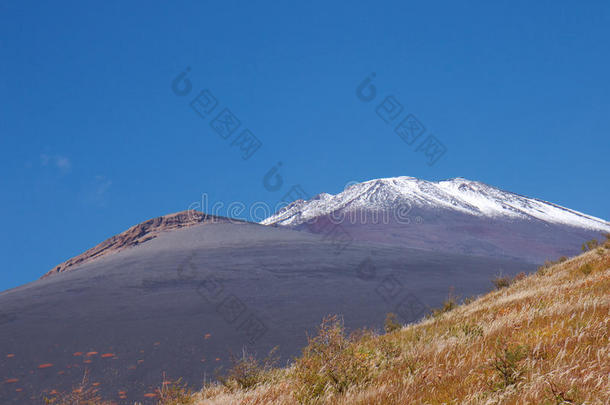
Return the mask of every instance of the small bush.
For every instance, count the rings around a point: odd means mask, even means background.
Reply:
[[[377,341],[377,345],[376,349],[378,350],[379,357],[382,361],[386,361],[391,360],[397,358],[401,355],[402,351],[398,343],[387,340],[381,340],[381,339]]]
[[[478,298],[475,296],[468,296],[470,297],[466,297],[463,301],[463,304],[466,305],[467,305],[475,301]]]
[[[496,289],[497,290],[508,287],[512,284],[522,280],[528,276],[523,271],[511,279],[510,277],[506,276],[498,275],[491,281]],[[538,273],[544,274],[545,270],[553,264],[547,261],[542,267],[544,269],[538,268]]]
[[[467,323],[461,325],[461,329],[465,336],[467,336],[478,337],[483,335],[483,328],[475,324]]]
[[[447,299],[443,303],[443,307],[436,309],[432,309],[431,316],[436,318],[447,312],[449,312],[458,306],[458,301],[459,297],[455,295],[453,291],[453,287],[451,287]]]
[[[577,389],[571,389],[567,390],[559,388],[557,385],[549,381],[546,382],[549,384],[549,391],[552,397],[551,401],[546,401],[545,404],[549,402],[556,405],[573,404],[581,404],[584,402],[577,398],[580,396]]]
[[[569,259],[565,256],[561,256],[558,260],[554,261],[549,260],[545,260],[544,264],[538,267],[537,272],[540,275],[545,275],[547,271],[547,269],[553,266],[554,265],[562,263],[568,260]]]
[[[451,297],[448,297],[443,303],[442,311],[443,313],[448,312],[452,310],[458,306],[457,302],[456,302],[455,298]]]
[[[579,270],[579,271],[585,275],[589,275],[593,270],[593,268],[590,263],[586,263],[586,264],[580,267]]]
[[[156,389],[156,393],[158,397],[158,405],[190,405],[194,404],[193,392],[188,388],[187,384],[182,382],[182,378],[174,381],[166,380],[165,375],[164,375],[161,387]]]
[[[401,329],[402,325],[397,321],[397,317],[396,314],[392,313],[388,313],[386,316],[384,324],[384,329],[386,333],[390,333],[396,330],[397,330]]]
[[[249,354],[243,349],[241,357],[236,357],[231,352],[229,356],[232,366],[225,376],[217,376],[218,380],[226,387],[232,391],[236,389],[241,389],[248,390],[266,381],[269,373],[278,361],[276,354],[278,348],[276,345],[261,362],[253,355]]]
[[[499,290],[503,288],[510,286],[511,282],[510,278],[506,276],[496,276],[492,281],[493,284],[496,289]]]
[[[547,260],[545,263],[537,268],[537,274],[541,276],[543,276],[547,274],[547,269],[553,265],[553,262]]]
[[[526,358],[529,350],[528,346],[520,345],[506,345],[501,349],[496,351],[495,356],[491,361],[490,364],[500,377],[501,380],[497,388],[505,388],[515,384],[521,380],[525,371],[520,365],[520,362]]]
[[[594,249],[598,247],[599,245],[599,241],[598,243],[597,239],[592,239],[582,244],[581,248],[583,252],[589,251]]]
[[[308,339],[308,344],[305,348],[301,357],[295,360],[293,372],[293,377],[296,384],[295,396],[299,403],[310,403],[318,401],[319,397],[327,392],[338,393],[344,393],[350,388],[355,386],[362,387],[366,386],[380,369],[370,358],[374,355],[363,343],[369,341],[373,336],[371,332],[354,333],[350,339],[346,337],[342,321],[336,316],[329,316],[323,320],[317,336]]]

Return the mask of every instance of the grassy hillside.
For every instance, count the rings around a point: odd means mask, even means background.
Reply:
[[[298,403],[345,404],[399,404],[416,403],[439,404],[511,404],[515,403],[560,404],[608,404],[610,396],[609,312],[610,308],[610,245],[595,248],[577,257],[541,267],[536,274],[506,283],[497,279],[498,289],[471,302],[456,306],[450,302],[426,320],[380,335],[363,331],[349,337],[344,335],[340,320],[332,317],[325,320],[317,337],[312,338],[300,357],[288,369],[273,369],[246,356],[239,360],[223,384],[209,386],[182,402],[196,404],[291,404]],[[166,403],[180,403],[167,398]]]

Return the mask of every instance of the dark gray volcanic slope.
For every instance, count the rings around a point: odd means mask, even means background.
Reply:
[[[381,223],[368,212],[356,212],[348,214],[338,223],[349,237],[356,240],[437,251],[451,252],[461,254],[519,258],[542,264],[546,260],[555,260],[561,256],[572,256],[581,252],[581,243],[596,238],[603,238],[602,232],[535,220],[515,220],[478,218],[454,212],[431,209],[422,209],[415,207],[410,212],[412,219],[410,224],[399,223],[392,218],[393,214],[389,213],[387,223]],[[338,221],[327,214],[290,228],[317,233],[324,233]]]
[[[247,223],[206,223],[162,233],[152,240],[20,287],[0,293],[0,404],[41,403],[41,393],[68,390],[80,380],[87,368],[91,383],[97,383],[104,396],[120,404],[153,403],[155,399],[144,397],[159,385],[164,372],[171,378],[182,377],[196,387],[213,376],[215,368],[228,365],[228,351],[239,352],[243,347],[262,356],[278,344],[284,361],[297,354],[306,341],[306,331],[313,332],[323,316],[333,313],[342,314],[347,327],[381,327],[386,312],[399,312],[405,322],[421,317],[428,306],[439,306],[452,285],[461,296],[483,293],[491,288],[490,278],[501,272],[509,275],[533,269],[533,265],[518,260],[480,257],[377,245],[367,242],[354,243],[339,252],[333,240],[314,234]]]

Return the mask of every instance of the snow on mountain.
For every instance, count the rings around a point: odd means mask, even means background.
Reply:
[[[409,209],[414,207],[455,211],[478,217],[501,219],[539,220],[552,223],[605,232],[610,232],[610,222],[544,201],[501,190],[483,183],[462,178],[457,178],[436,182],[425,181],[412,177],[403,177],[376,179],[352,185],[336,195],[325,193],[320,194],[307,201],[297,200],[277,213],[262,221],[261,224],[268,225],[274,224],[286,226],[295,226],[324,215],[338,212],[347,213],[361,210],[370,211],[382,211],[400,209]]]

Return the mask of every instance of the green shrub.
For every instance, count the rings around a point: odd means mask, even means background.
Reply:
[[[581,248],[583,252],[589,251],[594,249],[598,247],[599,245],[599,241],[598,243],[597,239],[592,239],[582,244]]]
[[[497,386],[497,388],[505,388],[515,384],[521,380],[525,372],[524,368],[519,364],[526,358],[529,351],[528,347],[524,345],[503,345],[503,347],[495,352],[495,357],[490,362],[491,367],[497,372],[501,379],[500,383]]]
[[[384,329],[386,333],[390,333],[396,330],[397,330],[401,329],[402,325],[397,321],[397,317],[396,314],[392,313],[388,313],[386,316],[384,324]]]
[[[432,309],[431,314],[427,316],[435,318],[440,316],[444,314],[445,313],[449,312],[458,306],[457,302],[455,298],[450,296],[443,302],[443,306],[440,308]]]
[[[461,329],[465,336],[467,336],[478,337],[483,335],[483,328],[475,324],[467,323],[461,325]]]
[[[497,290],[508,287],[511,283],[511,281],[509,277],[505,276],[497,276],[491,281]]]
[[[452,310],[458,306],[458,305],[455,298],[453,297],[448,297],[443,303],[442,311],[443,313],[448,312]]]
[[[567,389],[569,390],[559,388],[557,385],[550,381],[547,381],[549,387],[549,391],[551,395],[551,401],[547,400],[543,403],[544,405],[549,404],[559,405],[570,404],[582,404],[585,402],[579,399],[580,395],[577,389]]]
[[[538,267],[537,272],[537,274],[542,276],[545,275],[546,275],[548,267],[549,268],[556,263],[552,262],[554,261],[545,260],[544,264]]]
[[[554,265],[562,263],[568,260],[568,257],[564,256],[559,257],[556,261],[546,260],[545,260],[544,264],[538,267],[537,272],[540,275],[545,275],[547,271],[547,269]]]
[[[357,334],[353,334],[351,338],[346,337],[342,320],[335,316],[330,316],[323,319],[317,336],[308,339],[308,344],[305,348],[301,357],[295,360],[293,371],[293,377],[296,385],[295,396],[299,403],[314,403],[325,393],[344,393],[350,388],[355,386],[362,387],[366,386],[380,369],[371,359],[375,354],[364,343],[372,338],[372,333],[365,331]]]
[[[241,356],[237,357],[230,353],[229,357],[232,365],[225,376],[217,375],[217,379],[226,387],[232,391],[238,389],[250,389],[268,380],[269,374],[278,361],[276,354],[278,348],[276,345],[263,360],[259,361],[254,355],[247,353],[244,348]]]
[[[470,297],[466,297],[463,301],[463,304],[466,305],[467,305],[475,301],[478,298],[475,296],[468,296]]]
[[[158,397],[158,405],[190,405],[194,404],[193,392],[189,389],[187,384],[180,379],[173,381],[166,380],[165,374],[163,380],[161,387],[156,390],[156,393]]]
[[[593,270],[593,268],[590,263],[586,263],[586,264],[580,267],[579,270],[579,271],[585,275],[589,275]]]

